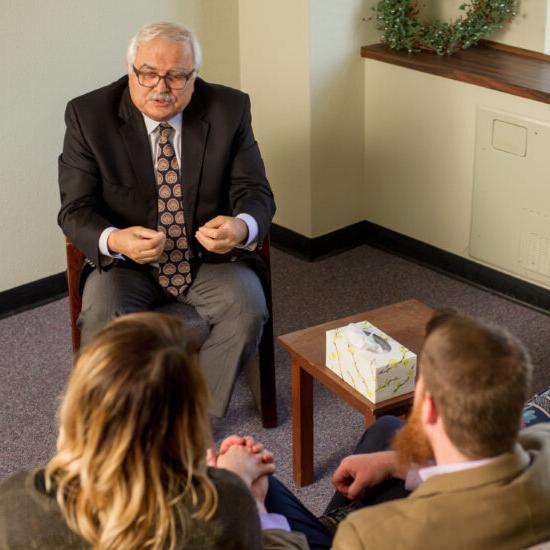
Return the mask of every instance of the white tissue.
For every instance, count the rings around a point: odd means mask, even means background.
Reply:
[[[349,344],[359,350],[363,350],[375,353],[382,353],[383,351],[382,347],[374,341],[372,334],[368,335],[359,327],[355,324],[351,323],[340,330],[340,334],[346,339]]]

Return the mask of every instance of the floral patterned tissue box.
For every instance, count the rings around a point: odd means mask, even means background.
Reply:
[[[332,330],[326,331],[326,366],[333,371],[373,403],[377,403],[409,392],[414,391],[415,383],[417,358],[415,354],[367,321],[352,323],[344,327]]]

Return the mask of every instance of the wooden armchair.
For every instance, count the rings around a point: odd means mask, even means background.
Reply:
[[[264,289],[269,315],[269,319],[265,325],[259,347],[257,360],[253,360],[246,370],[247,378],[262,420],[263,428],[272,428],[277,426],[276,392],[273,331],[271,280],[264,284]],[[80,349],[80,331],[77,325],[77,320],[82,307],[80,281],[82,271],[85,259],[83,254],[66,238],[67,276],[73,353]],[[170,313],[181,314],[184,319],[189,318],[189,311],[194,309],[182,304],[171,304]],[[270,278],[270,247],[269,238],[265,238],[260,252],[267,265]]]

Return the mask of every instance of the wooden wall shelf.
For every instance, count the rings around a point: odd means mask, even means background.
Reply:
[[[362,57],[376,60],[492,89],[546,103],[550,103],[550,57],[539,53],[490,42],[485,42],[477,46],[459,52],[451,56],[439,56],[429,52],[411,53],[393,51],[381,43],[362,47],[361,52]]]

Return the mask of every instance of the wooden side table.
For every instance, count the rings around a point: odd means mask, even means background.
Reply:
[[[300,486],[310,484],[313,480],[313,379],[316,379],[363,414],[367,428],[377,417],[390,413],[398,415],[407,412],[413,400],[413,392],[374,404],[325,366],[325,334],[327,330],[344,326],[350,323],[367,320],[418,355],[423,344],[425,326],[433,313],[432,309],[416,300],[402,302],[368,311],[306,329],[280,336],[278,340],[291,355],[292,383],[293,451],[293,473],[295,482]]]

